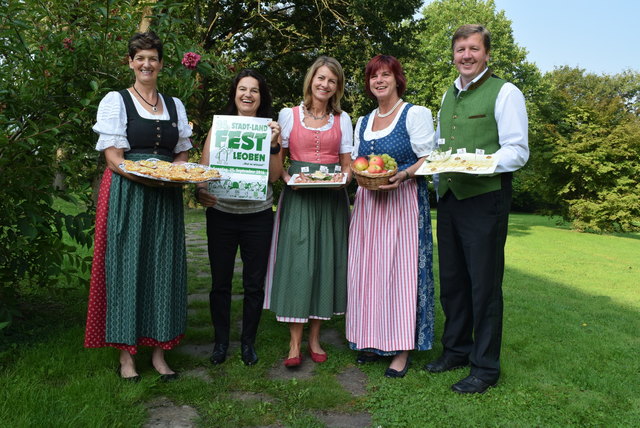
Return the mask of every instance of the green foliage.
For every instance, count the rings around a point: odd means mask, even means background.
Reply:
[[[640,74],[629,72],[613,76],[589,74],[580,69],[561,67],[545,75],[549,85],[549,95],[539,102],[541,114],[536,133],[531,138],[532,151],[539,155],[532,158],[530,167],[536,177],[529,190],[534,196],[548,205],[552,211],[561,214],[579,230],[598,232],[624,232],[640,230],[640,161],[640,120],[637,114],[637,102],[640,91]]]
[[[101,83],[106,79],[97,72],[104,69],[100,61],[105,57],[95,53],[108,50],[105,46],[106,34],[99,28],[86,37],[78,38],[77,30],[87,21],[77,14],[73,4],[61,4],[55,9],[41,2],[9,2],[0,13],[3,43],[0,47],[0,92],[2,96],[0,126],[3,130],[0,148],[0,186],[3,190],[0,207],[3,214],[0,223],[0,312],[0,321],[7,321],[7,315],[15,314],[15,308],[6,305],[17,290],[26,285],[69,287],[77,283],[79,276],[87,273],[90,262],[63,239],[65,233],[83,247],[91,246],[92,215],[86,212],[62,215],[53,203],[56,198],[62,198],[78,206],[91,205],[91,181],[95,174],[95,155],[90,155],[92,141],[89,123],[94,115]],[[76,197],[68,196],[66,189],[73,189]]]
[[[400,24],[410,18],[421,2],[417,0],[398,2],[391,0],[329,0],[320,2],[306,1],[293,1],[289,2],[269,1],[258,2],[248,1],[222,0],[203,2],[193,0],[187,2],[190,19],[196,21],[188,35],[208,52],[228,60],[232,72],[248,67],[255,68],[267,77],[272,90],[276,112],[283,107],[297,104],[302,99],[302,84],[306,70],[318,55],[328,55],[336,57],[344,67],[347,78],[347,89],[343,107],[354,116],[362,114],[367,110],[360,107],[365,100],[362,90],[362,71],[367,61],[374,55],[380,52],[394,54],[407,51],[402,39],[412,32],[412,26]],[[201,107],[211,114],[220,110],[226,102],[225,94],[229,83],[229,78],[221,82],[211,79],[204,79],[204,90],[218,96],[209,98]]]
[[[135,1],[107,2],[54,1],[46,2],[29,0],[20,2],[2,1],[0,35],[0,128],[0,188],[4,189],[0,203],[0,311],[0,330],[16,314],[15,295],[23,288],[33,286],[62,288],[76,286],[86,278],[91,259],[78,251],[63,238],[68,236],[83,248],[91,247],[93,223],[93,189],[100,173],[100,157],[94,148],[96,137],[91,129],[99,101],[108,91],[121,89],[131,84],[132,76],[126,61],[128,39],[136,30],[143,15],[142,5]],[[215,58],[205,53],[196,70],[188,70],[180,64],[183,54],[199,47],[180,34],[191,23],[171,18],[171,12],[180,6],[161,1],[151,12],[152,29],[168,34],[165,56],[167,65],[160,90],[189,101],[199,89],[199,76],[211,76],[223,68]],[[58,199],[65,200],[79,208],[72,214],[62,213],[53,201]]]

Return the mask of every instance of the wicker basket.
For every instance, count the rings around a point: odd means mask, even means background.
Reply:
[[[366,171],[359,171],[353,168],[353,165],[351,169],[356,180],[359,186],[363,187],[369,190],[379,190],[379,186],[389,184],[389,178],[393,176],[397,173],[397,169],[389,171],[385,173],[381,173],[373,174]]]

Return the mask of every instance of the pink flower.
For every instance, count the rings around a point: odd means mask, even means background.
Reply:
[[[64,37],[63,42],[64,47],[70,51],[74,51],[75,48],[73,46],[73,40],[70,38],[65,38]]]
[[[199,62],[200,62],[201,56],[193,52],[188,52],[183,55],[182,63],[187,69],[194,70]]]

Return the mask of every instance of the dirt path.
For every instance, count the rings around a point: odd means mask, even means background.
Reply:
[[[164,396],[147,402],[148,420],[144,426],[151,428],[178,428],[197,427],[196,422],[199,416],[197,409],[190,406],[177,405]],[[210,278],[207,255],[207,241],[200,236],[205,228],[204,222],[187,224],[186,232],[188,264],[196,266],[195,277],[200,278]],[[371,426],[371,415],[365,412],[355,413],[341,413],[329,411],[316,411],[311,414],[327,427],[341,427],[358,428]],[[194,377],[209,383],[213,381],[208,369],[208,359],[212,352],[213,344],[186,344],[180,346],[177,351],[202,360],[202,365],[183,372],[181,376]],[[341,386],[354,397],[361,397],[366,395],[367,376],[356,367],[349,367],[335,376]],[[275,364],[265,373],[269,379],[276,380],[307,379],[314,376],[314,364],[307,358],[298,370],[288,370],[281,364]],[[258,393],[250,391],[234,391],[231,395],[231,399],[246,402],[274,403],[277,399],[265,393]],[[326,329],[322,332],[321,341],[339,348],[347,348],[343,334],[333,329]],[[208,301],[208,289],[200,289],[190,293],[188,300],[190,305]],[[239,352],[239,343],[231,341],[229,355]],[[236,259],[236,272],[240,272],[241,262]],[[241,299],[242,295],[234,295],[233,299]],[[202,328],[210,328],[210,324],[206,323]],[[195,313],[190,310],[190,316]],[[271,426],[285,426],[279,424]]]

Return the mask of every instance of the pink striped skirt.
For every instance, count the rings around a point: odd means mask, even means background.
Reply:
[[[348,296],[346,322],[346,337],[357,350],[370,348],[388,352],[414,349],[416,345],[416,314],[418,287],[419,213],[416,182],[412,180],[402,183],[396,191],[370,191],[362,188],[358,189],[351,219],[349,235]]]

